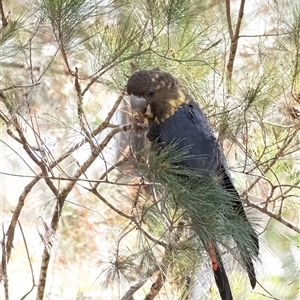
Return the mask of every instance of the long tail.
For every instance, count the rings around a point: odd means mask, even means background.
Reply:
[[[211,261],[214,274],[215,280],[217,286],[222,300],[233,300],[232,295],[227,275],[224,268],[220,253],[219,252],[215,245],[211,242],[209,242],[207,248]]]
[[[246,270],[251,284],[252,289],[254,289],[256,285],[256,278],[255,269],[253,263],[252,258],[258,257],[259,250],[259,246],[258,237],[256,233],[252,227],[249,221],[246,216],[245,212],[241,203],[237,203],[235,209],[237,210],[244,220],[244,223],[245,227],[249,230],[245,239],[247,239],[247,242],[241,242],[243,241],[235,236],[233,236],[240,254],[242,264]],[[251,247],[249,247],[249,240],[251,244]]]
[[[252,257],[258,257],[259,251],[259,244],[258,237],[256,233],[252,227],[247,217],[242,204],[240,200],[239,195],[225,169],[224,168],[222,172],[223,178],[223,185],[225,189],[236,195],[236,201],[233,201],[233,209],[241,216],[244,221],[243,227],[248,228],[247,238],[248,243],[242,243],[240,237],[233,236],[238,248],[241,257],[242,263],[246,270],[252,287],[254,289],[256,285],[256,276],[254,266],[252,261]],[[250,248],[249,245],[250,241],[252,244]]]
[[[256,278],[255,269],[253,264],[251,255],[248,249],[243,245],[239,242],[237,240],[237,247],[239,250],[242,261],[243,264],[247,272],[252,288],[253,289],[255,288],[256,284]]]

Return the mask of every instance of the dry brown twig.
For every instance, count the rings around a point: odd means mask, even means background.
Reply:
[[[173,239],[170,243],[162,245],[165,249],[165,251],[161,266],[155,266],[152,270],[148,270],[147,274],[140,279],[137,283],[131,286],[121,299],[122,300],[134,300],[133,294],[144,285],[150,277],[151,277],[159,270],[158,275],[157,273],[156,279],[151,286],[150,290],[144,299],[147,300],[153,300],[159,293],[163,287],[166,281],[167,277],[167,273],[166,273],[171,261],[169,256],[171,255],[175,245],[179,242],[183,232],[185,224],[185,221],[179,220],[177,228],[174,234]],[[138,230],[141,230],[140,226]]]
[[[4,8],[3,6],[3,2],[4,1],[0,0],[0,13],[2,21],[2,26],[5,27],[8,25],[8,17],[5,16]]]
[[[152,285],[150,290],[148,294],[146,295],[145,300],[153,300],[158,294],[162,288],[167,278],[166,271],[168,269],[170,262],[169,256],[170,256],[173,250],[175,244],[178,243],[182,235],[184,228],[185,223],[182,219],[178,222],[178,226],[173,238],[173,242],[167,246],[164,256],[162,264],[162,268],[157,276],[156,280],[155,281]]]
[[[79,179],[87,170],[98,157],[101,152],[102,152],[109,142],[116,134],[120,132],[129,130],[131,127],[131,125],[122,125],[112,129],[106,136],[98,146],[91,150],[91,154],[81,166],[77,169],[72,177],[75,179]],[[51,227],[54,232],[57,230],[58,224],[63,208],[65,202],[67,197],[77,182],[77,180],[69,182],[65,188],[60,191],[57,195],[55,195],[57,199],[55,209],[52,216],[51,223]],[[46,284],[47,272],[49,264],[50,255],[46,246],[43,253],[39,279],[36,299],[38,300],[43,299]],[[101,131],[106,128],[109,123],[111,118],[115,112],[122,100],[125,93],[122,93],[115,103],[113,107],[102,124],[101,125]]]
[[[5,236],[4,225],[2,222],[2,232],[3,238],[1,242],[2,248],[2,253],[1,268],[0,273],[1,277],[0,278],[0,283],[3,279],[4,284],[4,288],[5,300],[8,300],[9,298],[8,280],[7,271],[7,262],[8,262],[7,258],[7,254],[5,246]]]
[[[18,221],[19,226],[22,236],[24,243],[24,244],[26,251],[27,258],[29,263],[30,269],[32,280],[32,286],[28,292],[22,297],[19,299],[21,300],[25,299],[33,290],[35,286],[35,280],[34,275],[33,268],[30,257],[29,251],[26,240],[24,232],[20,222]]]
[[[37,147],[31,146],[27,140],[24,133],[24,128],[19,124],[18,116],[14,111],[4,93],[0,92],[2,101],[7,108],[11,118],[9,120],[5,114],[0,116],[8,126],[13,125],[17,133],[17,137],[8,127],[7,132],[13,139],[22,144],[23,148],[32,161],[40,168],[41,172],[35,175],[33,179],[25,188],[19,198],[17,205],[14,210],[9,227],[6,233],[7,237],[5,241],[5,258],[8,263],[13,245],[15,229],[19,219],[24,203],[26,197],[38,181],[43,178],[45,182],[57,199],[56,207],[52,217],[51,228],[56,231],[65,200],[69,193],[77,182],[80,177],[89,167],[103,150],[111,139],[119,132],[130,130],[131,125],[111,126],[110,122],[111,118],[117,109],[125,94],[125,89],[123,91],[108,114],[105,120],[97,128],[93,130],[81,141],[67,151],[57,159],[52,158],[53,162],[49,163],[37,154]],[[92,144],[90,157],[86,160],[84,164],[78,168],[74,175],[65,188],[60,192],[53,183],[54,178],[53,173],[49,174],[49,172],[65,159],[86,142]],[[42,299],[46,282],[47,271],[50,255],[45,246],[42,261],[40,275],[38,286],[37,299]],[[111,128],[111,130],[99,145],[93,144],[92,139],[107,128]],[[34,133],[38,146],[40,140],[39,131],[34,130],[32,123],[30,127]],[[79,82],[75,82],[76,89],[80,98],[82,97]],[[6,265],[2,264],[2,271],[6,271]]]
[[[228,26],[230,37],[230,47],[228,60],[226,68],[227,70],[226,78],[227,80],[227,84],[229,88],[229,93],[231,89],[231,87],[230,89],[233,70],[234,62],[236,55],[239,37],[240,32],[241,28],[241,24],[244,12],[245,0],[241,0],[238,16],[237,23],[235,27],[235,29],[233,29],[231,13],[230,8],[230,0],[226,0],[226,13]]]

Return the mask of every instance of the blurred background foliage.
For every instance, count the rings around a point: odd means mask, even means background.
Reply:
[[[159,293],[159,299],[219,299],[212,277],[209,264],[191,230],[187,228],[177,236],[182,211],[169,203],[156,200],[166,196],[160,180],[167,182],[178,171],[146,152],[132,154],[129,149],[143,140],[130,131],[131,114],[127,97],[123,91],[129,76],[137,70],[159,67],[173,74],[204,110],[226,154],[235,184],[260,235],[261,253],[257,268],[259,285],[253,292],[242,269],[225,253],[234,299],[296,299],[299,295],[299,273],[300,137],[300,4],[292,0],[235,1],[167,0],[110,0],[49,0],[9,1],[1,0],[0,46],[1,170],[2,281],[1,294],[5,299],[130,299],[126,295],[130,286],[137,286],[134,299],[144,299],[159,274],[167,274],[167,279]],[[159,174],[151,171],[145,157],[163,168]],[[165,242],[176,240],[173,249],[164,251]],[[44,262],[48,267],[43,274]]]

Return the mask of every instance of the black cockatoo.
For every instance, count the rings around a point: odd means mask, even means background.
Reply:
[[[152,144],[156,145],[155,149],[169,145],[174,144],[177,149],[188,149],[188,157],[179,162],[182,167],[199,173],[206,177],[217,177],[219,186],[225,191],[229,193],[231,197],[224,199],[224,201],[230,201],[229,207],[240,219],[241,231],[244,236],[241,240],[237,234],[227,233],[233,236],[240,254],[240,261],[246,270],[248,274],[252,288],[256,286],[256,277],[252,259],[257,257],[259,248],[258,237],[247,218],[239,196],[233,184],[226,161],[225,156],[214,135],[210,127],[204,114],[195,101],[194,102],[179,83],[177,79],[170,74],[159,69],[155,69],[138,71],[129,78],[127,85],[127,92],[130,97],[131,106],[133,110],[139,113],[147,120],[148,126],[148,132],[147,137]],[[228,300],[232,299],[232,295],[228,279],[222,261],[217,241],[202,240],[203,244],[210,256],[212,264],[212,268],[217,286],[222,300]],[[193,212],[191,220],[195,219],[195,212]],[[244,227],[249,230],[243,231]],[[218,210],[218,206],[214,209]]]

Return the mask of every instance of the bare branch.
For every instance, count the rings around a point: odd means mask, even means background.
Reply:
[[[30,290],[22,297],[19,299],[21,300],[25,299],[33,290],[35,286],[35,282],[33,269],[32,265],[28,248],[25,236],[20,222],[19,220],[18,222],[22,236],[24,243],[26,251],[27,257],[29,264],[31,272],[32,282],[32,286]]]
[[[230,38],[232,41],[233,37],[233,30],[231,14],[230,0],[226,0],[226,12],[227,22]]]
[[[285,225],[287,227],[291,229],[297,233],[300,233],[300,228],[295,225],[284,218],[281,214],[277,214],[272,211],[268,210],[268,209],[265,205],[263,206],[258,205],[250,201],[248,200],[250,199],[246,199],[245,201],[247,205],[256,209],[274,219]]]
[[[78,178],[67,177],[69,178],[62,177],[50,176],[36,175],[38,176],[30,175],[25,175],[8,173],[4,172],[0,172],[0,174],[16,177],[25,178],[34,178],[38,177],[38,179],[47,179],[61,181],[71,181],[84,182],[95,183],[98,185],[97,186],[102,183],[114,185],[118,186],[122,186],[133,187],[140,186],[140,183],[127,183],[111,181],[106,179]],[[118,163],[108,169],[108,172],[110,172],[114,169],[115,169],[118,164]],[[151,186],[154,184],[150,183],[143,183],[144,186]]]
[[[36,298],[36,300],[41,300],[43,299],[46,282],[47,271],[50,257],[50,255],[45,246],[44,251],[42,257],[39,280],[38,284],[38,288]]]
[[[36,86],[40,85],[40,83],[38,82],[36,83],[34,83],[26,85],[13,85],[9,87],[1,89],[3,90],[1,91],[5,91],[17,89],[31,89]]]
[[[175,244],[179,242],[180,238],[182,235],[184,228],[184,224],[186,223],[182,220],[180,220],[178,224],[178,226],[173,239],[173,243],[170,243],[166,249],[163,260],[162,267],[162,268],[157,276],[156,280],[152,285],[150,290],[148,294],[146,295],[145,300],[153,300],[158,294],[162,288],[165,282],[167,277],[166,274],[166,270],[167,270],[170,263],[170,261],[169,257],[171,254],[173,250]]]
[[[100,145],[95,149],[93,149],[90,156],[83,164],[80,168],[78,168],[74,174],[73,178],[77,179],[78,178],[87,171],[87,170],[107,145],[109,142],[117,133],[128,130],[132,126],[124,125],[113,129],[111,131],[104,139]],[[51,227],[55,233],[56,232],[58,225],[59,220],[63,209],[64,204],[69,193],[70,193],[77,181],[75,180],[69,182],[67,186],[57,195],[57,200],[54,212],[53,213],[51,221]],[[38,282],[37,300],[43,298],[45,288],[47,273],[49,262],[50,256],[46,247],[44,249],[41,268],[40,269],[39,284]]]
[[[3,279],[4,284],[5,300],[9,300],[8,280],[7,273],[7,264],[8,260],[7,256],[7,252],[5,248],[5,236],[4,225],[2,222],[2,232],[3,238],[1,242],[2,247],[2,251],[1,270],[1,274],[0,281]]]
[[[121,299],[122,300],[133,300],[134,298],[133,299],[133,294],[144,285],[147,281],[147,279],[143,279],[139,281],[136,284],[132,285],[129,289]]]
[[[14,236],[16,224],[17,224],[20,214],[24,205],[24,202],[26,197],[33,187],[40,179],[39,177],[36,177],[25,187],[22,193],[19,198],[18,203],[15,209],[14,209],[10,224],[6,234],[7,236],[6,248],[7,254],[7,261],[8,263],[11,253],[11,248],[12,250]]]
[[[245,0],[241,0],[238,17],[237,23],[233,34],[232,24],[232,20],[230,14],[230,0],[226,0],[226,10],[228,23],[231,42],[228,61],[227,64],[227,75],[226,73],[227,80],[227,84],[229,87],[229,91],[231,90],[230,85],[232,77],[233,67],[236,54],[237,50],[239,36],[241,24],[244,12]]]
[[[5,27],[8,25],[8,20],[6,19],[8,19],[5,15],[3,4],[3,2],[4,1],[0,0],[0,13],[2,21],[2,26]]]
[[[1,139],[0,141],[12,151],[25,163],[25,165],[36,175],[31,177],[34,177],[38,176],[35,172],[22,156],[20,153],[15,150],[8,144]],[[21,174],[16,175],[18,176]],[[22,175],[21,176],[22,178]]]
[[[153,236],[147,231],[142,227],[139,221],[137,221],[135,217],[131,215],[129,215],[125,213],[121,210],[117,208],[104,198],[96,189],[92,189],[91,192],[92,192],[103,202],[114,211],[121,216],[132,221],[143,234],[150,240],[156,244],[163,246],[164,248],[167,247],[167,243]]]
[[[157,296],[164,284],[166,280],[166,276],[164,272],[162,271],[160,271],[155,282],[152,285],[150,290],[148,294],[146,295],[145,300],[152,300]]]

